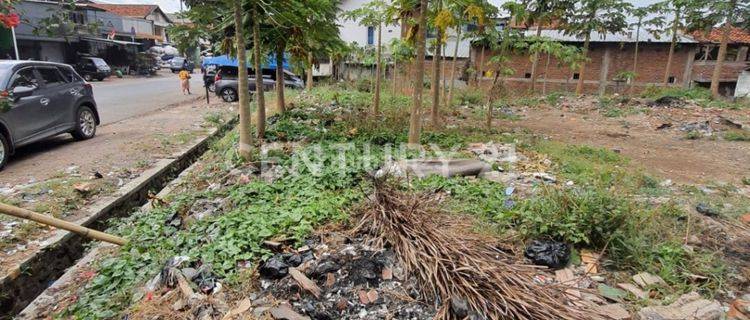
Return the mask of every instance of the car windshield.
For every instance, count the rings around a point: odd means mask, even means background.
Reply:
[[[8,77],[9,77],[11,73],[12,65],[8,64],[0,64],[0,84],[4,84],[8,81]]]
[[[107,64],[103,59],[99,58],[91,58],[91,61],[97,66],[103,67],[108,65]]]

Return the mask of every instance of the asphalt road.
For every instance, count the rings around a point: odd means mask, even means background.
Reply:
[[[206,90],[202,87],[201,74],[196,72],[192,75],[191,84],[192,95],[185,95],[181,93],[180,84],[177,75],[167,71],[161,71],[159,75],[149,78],[132,78],[120,79],[112,77],[102,82],[92,81],[94,94],[102,124],[108,124],[151,112],[166,106],[183,102],[194,99]]]

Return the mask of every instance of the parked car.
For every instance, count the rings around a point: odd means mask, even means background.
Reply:
[[[187,69],[190,73],[192,73],[195,66],[194,62],[190,61],[190,60],[183,57],[174,57],[170,62],[170,69],[173,73],[177,73],[183,69]]]
[[[217,68],[216,75],[214,80],[215,92],[219,96],[226,102],[232,102],[237,101],[238,97],[238,68],[231,66],[222,66]],[[276,85],[275,69],[269,69],[267,68],[262,70],[263,76],[263,91],[271,91]],[[298,77],[292,73],[285,70],[284,79],[284,85],[289,88],[300,89],[304,88],[304,82]],[[252,92],[256,91],[255,74],[254,70],[248,68],[248,90]]]
[[[101,81],[110,76],[112,72],[110,67],[103,59],[96,57],[91,57],[85,56],[79,58],[77,63],[74,66],[76,71],[87,81],[91,81],[94,79]]]
[[[0,169],[6,164],[10,155],[19,147],[63,133],[70,133],[77,141],[93,138],[100,120],[91,84],[87,82],[69,65],[56,63],[33,61],[3,60],[0,63],[0,84],[2,88],[0,95]]]

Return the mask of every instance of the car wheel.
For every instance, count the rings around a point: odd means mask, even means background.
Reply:
[[[8,141],[4,135],[0,133],[0,170],[2,170],[7,162],[10,152],[9,142]]]
[[[237,91],[231,88],[226,88],[221,90],[220,94],[222,98],[225,102],[233,102],[237,101],[238,97]]]
[[[77,140],[84,140],[88,139],[93,138],[96,132],[96,118],[94,113],[91,107],[83,106],[79,108],[77,115],[76,128],[72,133],[73,137]]]
[[[103,81],[105,79],[102,77],[96,79],[99,81]]]
[[[83,77],[85,81],[90,82],[91,82],[93,78],[92,77],[90,74],[84,74]]]

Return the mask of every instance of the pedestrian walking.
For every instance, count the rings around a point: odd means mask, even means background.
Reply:
[[[190,86],[189,81],[191,77],[189,72],[188,72],[186,68],[184,68],[179,72],[178,76],[180,80],[181,84],[182,93],[190,95]]]

